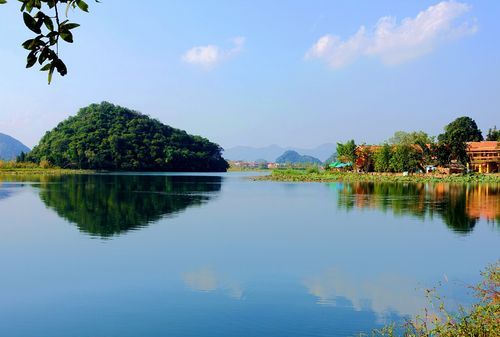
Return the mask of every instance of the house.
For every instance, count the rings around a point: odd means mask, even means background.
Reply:
[[[495,173],[499,172],[500,162],[500,142],[496,141],[483,141],[479,142],[469,142],[467,152],[470,158],[470,164],[469,169],[481,173]]]

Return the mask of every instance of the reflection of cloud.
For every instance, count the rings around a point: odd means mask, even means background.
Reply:
[[[419,293],[415,290],[416,286],[415,281],[399,276],[391,275],[382,275],[371,280],[367,280],[363,281],[351,275],[340,272],[336,270],[330,270],[322,275],[311,278],[306,280],[305,285],[308,289],[310,293],[318,298],[318,304],[327,305],[336,305],[339,298],[344,298],[349,300],[355,310],[372,310],[381,318],[394,311],[401,315],[414,315],[426,305],[425,301]]]
[[[188,287],[195,291],[206,292],[210,292],[220,290],[232,298],[239,300],[244,298],[244,292],[242,288],[238,283],[224,279],[217,275],[215,271],[209,268],[201,268],[201,269],[194,271],[186,273],[182,276],[184,281]]]
[[[192,289],[196,291],[200,291],[205,292],[213,291],[217,289],[217,281],[215,273],[209,269],[205,268],[197,271],[191,272],[184,274],[183,278],[185,283]]]

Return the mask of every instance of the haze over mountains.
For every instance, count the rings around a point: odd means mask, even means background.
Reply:
[[[336,144],[332,143],[325,143],[314,148],[308,149],[293,147],[282,147],[274,144],[266,147],[260,147],[238,146],[226,149],[223,154],[224,158],[227,160],[232,160],[255,161],[263,159],[269,162],[273,162],[286,151],[295,151],[302,155],[306,155],[314,157],[324,161],[330,157],[336,150]]]
[[[14,160],[22,152],[28,153],[30,150],[28,147],[16,139],[6,134],[0,133],[0,160]]]

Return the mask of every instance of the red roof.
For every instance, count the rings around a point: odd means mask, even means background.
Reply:
[[[470,142],[468,143],[469,149],[469,151],[500,151],[500,142],[494,141],[483,141],[479,142]]]

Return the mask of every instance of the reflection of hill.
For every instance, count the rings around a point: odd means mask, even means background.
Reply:
[[[0,201],[4,199],[6,199],[14,195],[14,193],[18,191],[20,188],[24,186],[24,184],[15,184],[17,183],[12,184],[8,182],[4,182],[0,176]]]
[[[58,215],[77,225],[81,231],[105,237],[142,227],[161,218],[166,215],[178,213],[189,207],[199,205],[211,199],[214,192],[220,191],[221,185],[221,177],[207,176],[149,176],[105,175],[68,175],[51,178],[47,181],[41,183],[40,196],[46,206],[56,211]]]
[[[400,184],[366,183],[359,183],[339,184],[339,207],[350,209],[355,207],[379,209],[384,211],[391,210],[394,214],[401,215],[407,214],[420,217],[439,215],[450,229],[456,232],[463,233],[471,232],[480,217],[492,221],[500,221],[500,185],[457,185],[440,183],[436,184]]]

